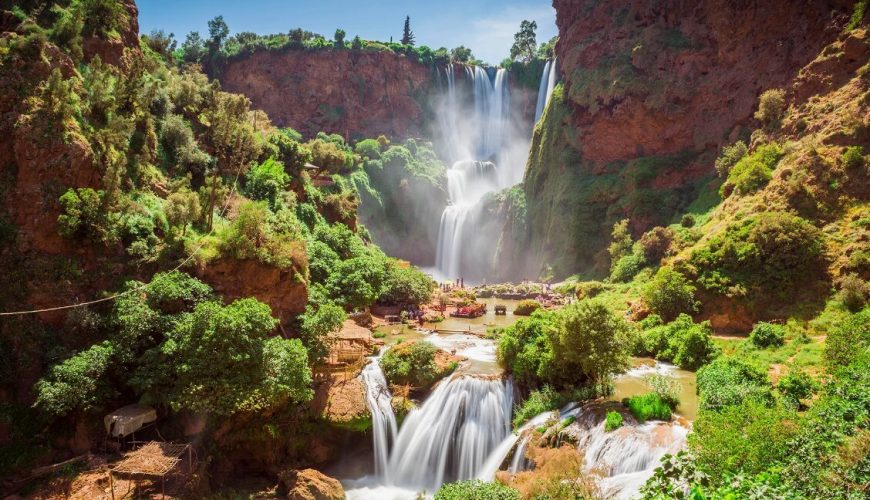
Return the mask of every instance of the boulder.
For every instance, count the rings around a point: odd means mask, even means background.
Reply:
[[[284,471],[279,475],[282,487],[286,489],[286,498],[293,500],[342,500],[346,497],[344,491],[339,481],[320,472],[314,469],[291,470]]]

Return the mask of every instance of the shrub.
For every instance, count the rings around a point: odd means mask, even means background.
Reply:
[[[690,228],[694,226],[696,221],[695,222],[695,217],[691,214],[684,214],[681,218],[680,225],[685,228]]]
[[[660,360],[672,362],[685,369],[695,370],[712,360],[718,354],[718,350],[712,340],[712,331],[708,322],[697,324],[692,321],[691,317],[685,314],[680,314],[675,321],[663,325],[658,322],[647,322],[642,326],[646,329],[641,335],[639,344],[637,348],[637,354],[652,356]]]
[[[842,165],[848,170],[860,170],[864,165],[864,152],[862,146],[851,146],[846,148],[842,156]]]
[[[759,101],[759,107],[754,116],[758,120],[764,124],[770,126],[777,124],[781,119],[785,110],[785,92],[780,89],[769,89],[761,94]]]
[[[380,158],[381,154],[381,145],[376,139],[366,139],[356,143],[354,150],[359,155],[364,158],[371,160],[376,160]]]
[[[386,379],[392,384],[399,385],[409,385],[416,388],[423,389],[428,388],[447,373],[439,371],[435,361],[435,354],[439,351],[433,344],[423,341],[417,341],[398,344],[386,352],[381,359],[380,363]]]
[[[688,439],[699,466],[712,477],[721,482],[729,474],[741,474],[754,475],[767,470],[771,465],[779,463],[789,456],[789,441],[795,436],[797,428],[795,415],[788,410],[764,405],[752,400],[747,400],[721,409],[721,411],[701,411],[694,424],[693,432]]]
[[[614,224],[611,235],[612,241],[608,248],[611,260],[611,274],[621,258],[630,254],[632,247],[632,242],[631,235],[628,228],[629,220],[623,219]]]
[[[794,370],[789,372],[786,376],[780,379],[776,387],[782,397],[791,407],[799,409],[803,407],[801,400],[805,400],[811,398],[814,392],[818,391],[819,385],[815,380],[805,372],[800,370]]]
[[[734,165],[727,178],[727,182],[732,185],[738,194],[745,195],[763,187],[771,179],[773,170],[783,155],[782,147],[775,142],[757,147],[750,155],[745,156]]]
[[[536,310],[540,309],[541,304],[535,300],[531,299],[526,299],[528,300],[523,300],[518,303],[513,312],[514,315],[525,316],[529,316]]]
[[[442,485],[434,496],[434,500],[464,500],[468,499],[485,500],[519,500],[520,496],[518,491],[513,489],[498,482],[484,482],[477,479],[471,480],[459,481]]]
[[[61,213],[58,217],[58,230],[61,235],[68,238],[93,237],[98,239],[103,237],[109,229],[102,207],[104,192],[86,188],[69,189],[60,197]]]
[[[628,368],[630,355],[629,328],[625,320],[611,312],[603,302],[594,299],[567,306],[560,311],[560,322],[556,344],[553,349],[555,356],[555,372],[564,380],[568,381],[600,383]]]
[[[647,377],[645,379],[654,393],[658,395],[661,400],[665,402],[673,408],[676,408],[679,404],[679,396],[681,389],[681,385],[675,378],[665,375],[656,373]]]
[[[621,427],[623,424],[623,417],[621,413],[614,411],[610,411],[606,414],[605,423],[605,431],[610,432]]]
[[[252,199],[258,201],[267,201],[272,209],[275,210],[279,194],[283,192],[288,186],[290,182],[290,178],[284,169],[284,165],[276,161],[271,157],[264,162],[254,167],[247,173],[245,185],[245,194]]]
[[[146,288],[146,302],[148,307],[163,314],[176,314],[186,311],[190,311],[197,304],[214,298],[212,287],[181,271],[172,271],[155,274]]]
[[[658,420],[669,421],[672,415],[672,407],[666,402],[656,393],[649,393],[642,395],[634,396],[630,398],[626,398],[623,402],[629,409],[634,417],[641,423],[651,420]]]
[[[770,404],[772,400],[769,384],[766,374],[754,368],[743,361],[733,357],[721,357],[698,370],[697,376],[697,386],[700,408],[717,410],[749,400],[764,404]]]
[[[98,408],[112,393],[107,380],[103,378],[110,367],[114,357],[114,347],[108,342],[103,342],[72,356],[49,370],[47,375],[36,384],[37,396],[35,406],[54,416],[63,416],[77,410],[88,411]]]
[[[675,235],[673,229],[658,226],[643,234],[639,241],[645,261],[651,264],[658,264],[668,251],[673,241]]]
[[[616,282],[629,282],[642,269],[645,263],[644,256],[638,253],[632,253],[622,257],[612,266],[610,280]]]
[[[729,173],[736,163],[744,157],[748,151],[747,145],[742,141],[738,141],[733,144],[724,147],[720,155],[715,161],[715,165],[717,172],[720,177],[727,178]]]
[[[755,346],[759,348],[776,347],[784,345],[785,331],[784,326],[764,322],[760,322],[755,325],[749,336],[749,341]]]
[[[580,282],[576,284],[575,293],[578,299],[585,299],[594,297],[606,290],[606,286],[599,281],[589,281],[585,282]]]
[[[825,343],[824,358],[829,367],[845,366],[850,364],[860,355],[862,351],[870,348],[870,307],[866,307],[861,311],[851,315],[844,321],[829,331]]]
[[[850,274],[843,277],[840,284],[840,299],[845,306],[851,311],[855,312],[861,309],[866,305],[868,295],[870,295],[870,286],[861,278],[855,274]]]
[[[513,422],[514,428],[519,428],[526,422],[538,415],[545,412],[557,409],[564,404],[564,399],[551,385],[545,385],[542,389],[531,391],[528,397],[519,405],[515,405]]]
[[[384,304],[396,304],[419,305],[425,303],[432,297],[433,282],[429,276],[414,267],[402,266],[393,261],[387,270],[383,291],[377,301]]]
[[[308,143],[307,145],[311,152],[314,164],[331,172],[336,173],[341,173],[353,166],[353,159],[351,154],[335,143],[318,138]]]
[[[682,313],[692,313],[697,312],[698,304],[694,297],[696,288],[680,273],[670,268],[661,268],[643,290],[642,295],[644,300],[652,311],[656,313],[666,320],[672,320]]]

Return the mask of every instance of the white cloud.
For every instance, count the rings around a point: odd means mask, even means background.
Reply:
[[[523,20],[533,20],[538,24],[537,37],[539,43],[546,41],[556,34],[555,17],[555,10],[550,6],[545,5],[540,7],[525,7],[509,6],[487,17],[475,19],[470,22],[471,32],[458,37],[458,42],[471,48],[475,56],[490,64],[497,64],[503,59],[509,56],[510,47],[513,43],[514,34],[519,30],[520,24]]]

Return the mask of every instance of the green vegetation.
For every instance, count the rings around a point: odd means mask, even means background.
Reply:
[[[661,267],[643,290],[643,299],[653,312],[659,315],[665,320],[673,320],[682,313],[697,313],[698,303],[694,298],[696,287],[679,272],[667,267]]]
[[[511,373],[519,383],[534,387],[550,384],[558,389],[606,384],[612,374],[619,373],[628,366],[630,329],[624,320],[613,314],[602,302],[595,300],[585,300],[557,311],[536,311],[530,316],[503,330],[499,338],[497,353],[500,364]]]
[[[660,420],[669,421],[672,414],[672,407],[656,393],[647,393],[647,394],[635,396],[626,399],[622,402],[628,407],[632,414],[638,421],[642,423],[648,420]]]
[[[684,369],[695,370],[708,363],[717,356],[718,350],[711,339],[712,331],[708,322],[694,323],[691,317],[686,314],[680,314],[673,322],[665,324],[656,316],[649,317],[640,324],[646,327],[642,332],[635,351],[638,356],[650,356],[663,361],[672,362]]]
[[[785,110],[785,94],[783,90],[779,89],[769,89],[762,93],[759,99],[759,107],[754,116],[756,120],[759,120],[763,125],[772,126],[778,123],[781,119]]]
[[[435,359],[438,350],[433,344],[423,341],[399,343],[386,352],[380,361],[381,367],[387,380],[393,385],[408,385],[420,390],[424,390],[430,387],[437,381],[447,375],[455,369],[455,363],[445,367],[439,367]]]
[[[463,500],[471,498],[482,500],[519,500],[520,496],[518,491],[513,489],[498,482],[486,482],[475,480],[458,481],[453,483],[448,483],[441,486],[434,496],[435,500]]]
[[[783,345],[785,336],[785,330],[784,326],[763,322],[755,325],[749,336],[749,341],[758,348],[777,347]]]
[[[623,417],[621,413],[614,411],[610,411],[606,414],[605,425],[605,431],[610,432],[619,428],[623,426]]]
[[[532,299],[527,299],[519,302],[514,309],[513,314],[521,316],[529,316],[535,311],[541,308],[541,304],[537,301]]]
[[[726,197],[733,191],[739,194],[744,195],[754,192],[766,185],[770,181],[774,168],[783,156],[782,147],[775,143],[759,146],[752,154],[744,155],[729,168],[727,175],[727,180],[721,189],[722,196]]]
[[[752,401],[766,404],[772,402],[769,382],[766,374],[735,357],[720,357],[698,371],[697,379],[700,407],[704,409],[719,409],[746,401]]]

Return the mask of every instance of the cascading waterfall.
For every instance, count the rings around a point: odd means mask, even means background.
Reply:
[[[551,61],[547,61],[544,67],[539,87],[536,105],[536,110],[534,122],[537,123],[540,119],[547,104],[551,96],[555,86],[558,74],[556,66],[556,57]]]
[[[392,398],[387,382],[380,366],[380,359],[385,351],[371,358],[369,363],[364,367],[360,375],[366,387],[366,402],[372,416],[372,425],[375,475],[383,479],[387,479],[389,451],[390,444],[396,441],[397,428],[395,415],[391,404]]]
[[[496,167],[502,161],[505,131],[510,111],[507,72],[499,68],[492,77],[486,69],[476,66],[465,66],[465,77],[470,82],[474,108],[470,117],[463,109],[464,103],[455,83],[455,68],[451,65],[445,70],[447,87],[443,108],[439,114],[441,133],[450,157],[454,162],[447,172],[449,205],[445,209],[442,215],[436,252],[436,266],[441,276],[450,279],[457,277],[462,273],[462,252],[472,209],[484,194],[510,186],[514,180]]]
[[[510,433],[511,410],[513,402],[513,388],[509,380],[489,379],[470,376],[455,376],[440,384],[422,406],[410,412],[399,432],[389,460],[387,477],[392,484],[433,490],[445,482],[472,478],[476,477],[482,465]]]
[[[559,412],[562,420],[573,416],[577,421],[568,429],[576,439],[578,451],[584,454],[584,472],[600,476],[598,483],[605,498],[632,498],[660,464],[662,457],[666,454],[674,454],[685,446],[689,429],[675,422],[649,422],[642,424],[628,424],[611,432],[605,430],[604,412],[594,403]],[[531,422],[537,426],[555,415],[552,411],[538,416],[520,430],[521,437],[512,457],[509,472],[516,473],[527,469],[532,465],[524,455],[530,439]]]

